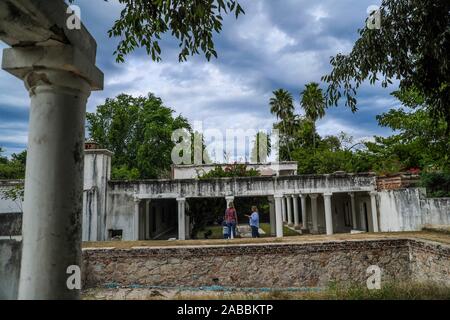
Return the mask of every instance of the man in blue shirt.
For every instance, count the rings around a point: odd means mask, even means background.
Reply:
[[[252,209],[252,213],[249,217],[249,215],[246,216],[249,218],[249,222],[251,227],[252,233],[252,238],[258,238],[260,237],[259,232],[259,215],[258,210],[256,206],[252,206],[251,211]]]

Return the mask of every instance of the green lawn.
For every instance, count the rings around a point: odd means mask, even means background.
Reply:
[[[208,227],[207,227],[203,230],[198,232],[197,235],[197,239],[204,239],[204,233],[209,231],[210,230],[212,231],[212,235],[208,238],[211,239],[223,239],[223,230],[221,226],[210,226]],[[260,227],[265,233],[264,235],[261,235],[261,237],[271,237],[270,232],[270,224],[268,223],[262,223],[261,222]],[[300,235],[296,232],[284,226],[283,230],[284,234],[284,236],[298,236]]]

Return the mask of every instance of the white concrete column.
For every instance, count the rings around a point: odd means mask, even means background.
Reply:
[[[300,195],[301,199],[301,203],[302,219],[302,229],[304,230],[308,229],[307,213],[306,208],[306,204],[307,196],[306,194],[302,194]]]
[[[358,226],[357,227],[356,209],[355,199],[355,195],[352,191],[352,193],[349,193],[351,205],[351,210],[352,222],[352,226],[354,230],[357,230]]]
[[[332,235],[333,233],[333,227],[332,214],[332,210],[331,201],[332,193],[324,193],[323,195],[324,199],[325,217],[326,225],[326,229],[327,235]]]
[[[292,195],[293,205],[294,223],[294,225],[296,228],[299,227],[299,216],[298,199],[298,195]]]
[[[283,198],[285,198],[281,195],[276,195],[274,196],[275,202],[276,222],[276,237],[278,238],[282,238],[283,236],[283,224],[282,207]]]
[[[135,198],[134,201],[135,204],[133,222],[134,227],[133,232],[133,238],[135,241],[139,240],[140,222],[140,209],[141,199]]]
[[[288,224],[289,226],[293,226],[292,211],[292,199],[291,195],[287,195],[286,197],[285,195],[287,210],[287,216]]]
[[[81,290],[68,290],[66,283],[68,277],[67,270],[69,266],[81,266],[82,213],[83,193],[85,123],[86,103],[92,89],[101,87],[103,82],[103,74],[94,66],[93,61],[71,46],[63,45],[52,47],[21,47],[5,49],[3,55],[2,68],[24,81],[31,100],[29,123],[23,223],[23,244],[18,299],[79,299]]]
[[[376,200],[377,192],[375,191],[371,192],[370,191],[371,203],[372,221],[373,228],[373,232],[379,232],[378,219],[377,208],[377,204]]]
[[[186,199],[184,198],[177,198],[178,208],[178,240],[186,240],[186,220],[185,207]]]
[[[235,197],[233,196],[227,196],[225,197],[226,203],[226,207],[227,209],[230,203],[231,202],[235,203],[234,202]]]
[[[270,222],[270,228],[271,236],[275,236],[276,234],[276,214],[275,205],[275,201],[273,197],[269,197],[268,199],[269,203]]]
[[[287,212],[286,199],[284,196],[282,199],[282,211],[283,223],[287,223]]]
[[[310,194],[311,204],[312,222],[312,228],[314,233],[318,233],[318,221],[317,202],[318,194]]]

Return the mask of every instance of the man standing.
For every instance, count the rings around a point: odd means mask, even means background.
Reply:
[[[258,210],[256,206],[252,206],[251,211],[252,209],[252,213],[249,217],[249,215],[246,216],[249,218],[249,222],[251,227],[252,233],[252,238],[258,238],[260,237],[259,232],[259,215]]]

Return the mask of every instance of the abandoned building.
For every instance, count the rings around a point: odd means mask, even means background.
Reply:
[[[299,233],[328,234],[356,232],[368,232],[407,231],[420,230],[425,224],[450,224],[450,199],[427,199],[424,190],[412,186],[413,178],[402,176],[379,178],[372,174],[353,174],[339,173],[327,175],[297,175],[291,163],[281,164],[270,174],[256,177],[209,179],[180,178],[188,173],[196,172],[192,166],[172,168],[176,179],[161,180],[115,181],[111,180],[111,152],[91,143],[86,144],[85,159],[83,203],[83,241],[104,241],[113,239],[136,240],[168,239],[173,237],[184,241],[191,236],[192,222],[187,212],[188,199],[199,198],[224,198],[224,211],[227,203],[242,198],[266,197],[270,205],[269,217],[272,236],[283,237],[283,224],[298,229]],[[3,213],[21,210],[13,202],[4,200],[0,202],[0,209]],[[252,165],[254,169],[267,171],[269,165]],[[6,188],[18,183],[19,181],[4,182],[2,186]],[[285,171],[280,175],[280,168]]]

